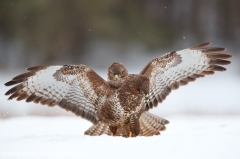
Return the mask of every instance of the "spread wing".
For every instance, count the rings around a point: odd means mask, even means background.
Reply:
[[[161,103],[171,91],[176,89],[180,86],[186,85],[189,82],[195,81],[196,78],[203,77],[206,75],[214,74],[214,71],[225,71],[226,69],[220,65],[225,65],[230,64],[230,61],[225,60],[233,57],[230,55],[218,53],[225,51],[225,48],[211,47],[205,47],[211,44],[209,43],[202,43],[204,44],[197,45],[180,51],[176,51],[168,53],[162,56],[152,59],[144,68],[139,74],[145,75],[150,78],[150,91],[148,100],[145,100],[145,109],[148,110],[148,109],[158,105],[158,103]]]
[[[39,66],[28,68],[28,72],[15,77],[4,85],[11,86],[17,84],[16,86],[7,91],[5,95],[11,95],[8,99],[10,100],[16,98],[18,100],[22,100],[26,99],[26,102],[31,102],[40,103],[44,105],[53,106],[58,105],[63,108],[76,114],[90,121],[95,124],[98,122],[98,118],[96,116],[96,111],[106,99],[107,94],[110,87],[105,81],[92,70],[88,67],[84,65],[66,65],[62,66]]]

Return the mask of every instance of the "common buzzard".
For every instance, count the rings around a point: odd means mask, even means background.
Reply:
[[[189,82],[193,81],[197,78],[214,73],[214,71],[225,71],[226,69],[220,66],[230,64],[230,61],[224,60],[231,58],[231,55],[217,53],[224,51],[224,48],[206,48],[211,43],[204,43],[184,50],[171,52],[159,57],[152,59],[143,69],[139,74],[128,74],[127,69],[121,64],[115,63],[109,67],[108,74],[108,81],[104,80],[91,69],[84,65],[45,66],[39,66],[28,68],[28,72],[15,77],[4,85],[8,86],[17,85],[9,90],[5,95],[10,95],[9,100],[16,98],[20,100],[26,99],[26,102],[31,102],[40,103],[44,105],[53,106],[57,105],[82,117],[92,122],[94,125],[87,130],[84,134],[91,135],[100,135],[104,133],[111,135],[118,135],[126,137],[133,137],[139,135],[147,136],[158,135],[160,130],[166,130],[164,125],[169,122],[162,118],[155,116],[147,111],[163,101],[170,92],[182,85],[186,85]]]
[[[232,55],[218,53],[225,51],[225,48],[213,47],[207,47],[212,43],[204,43],[202,44],[196,45],[186,49],[178,51],[174,51],[153,59],[143,68],[140,74],[146,76],[150,79],[150,91],[149,98],[143,102],[145,102],[145,110],[155,107],[164,100],[165,100],[167,95],[173,90],[177,89],[181,86],[187,85],[188,83],[196,80],[196,78],[204,77],[206,75],[210,75],[214,74],[214,71],[226,71],[226,68],[218,65],[227,65],[231,63],[231,62],[225,59],[231,59]],[[109,67],[108,79],[112,80],[121,81],[121,78],[127,77],[127,69],[120,63],[114,63]]]

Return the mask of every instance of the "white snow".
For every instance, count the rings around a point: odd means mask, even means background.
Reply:
[[[170,124],[167,125],[167,130],[162,132],[160,136],[148,137],[125,138],[119,137],[113,137],[105,135],[94,137],[83,135],[84,131],[92,125],[90,123],[78,117],[18,117],[2,120],[0,120],[0,158],[75,158],[97,158],[112,159],[135,158],[142,159],[151,158],[174,159],[193,159],[237,159],[240,155],[240,116],[182,116],[167,116],[166,119],[170,120]]]
[[[238,63],[235,63],[231,68],[227,67],[228,71],[203,78],[180,88],[169,95],[165,101],[156,108],[151,110],[151,112],[170,121],[166,131],[162,132],[161,136],[147,137],[127,138],[106,136],[106,135],[96,137],[84,136],[84,131],[91,126],[91,123],[76,116],[58,107],[51,108],[32,103],[18,102],[14,100],[8,101],[4,94],[9,88],[2,85],[13,77],[24,72],[24,70],[13,72],[0,72],[0,154],[0,158],[91,158],[118,159],[137,158],[186,159],[238,159],[240,156],[240,102],[239,98],[240,90],[240,81],[237,73]],[[106,71],[96,71],[104,78],[106,79]],[[129,73],[137,73],[141,70],[129,70]],[[49,115],[55,115],[51,118]]]

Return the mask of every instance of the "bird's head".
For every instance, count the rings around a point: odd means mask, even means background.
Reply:
[[[128,76],[128,72],[126,68],[120,63],[114,62],[113,65],[112,63],[108,69],[108,80],[112,80],[116,81],[120,80],[125,77]]]

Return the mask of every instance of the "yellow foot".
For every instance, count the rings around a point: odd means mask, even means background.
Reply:
[[[129,135],[129,137],[132,137],[132,132],[130,130]]]

